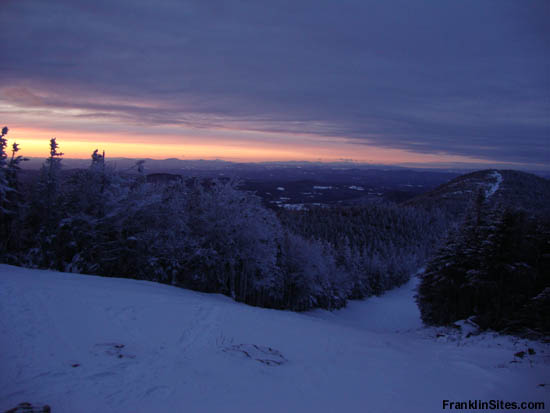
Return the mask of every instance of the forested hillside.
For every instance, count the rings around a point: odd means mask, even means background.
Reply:
[[[468,318],[480,328],[531,335],[550,334],[550,216],[548,209],[550,202],[550,184],[547,180],[528,174],[512,171],[492,172],[498,179],[498,185],[489,185],[485,191],[478,191],[476,198],[469,208],[461,226],[451,234],[446,243],[429,263],[421,279],[417,299],[424,322],[437,325],[448,324]]]
[[[400,207],[394,204],[377,204],[358,207],[322,207],[301,211],[281,211],[280,216],[284,225],[309,240],[320,240],[332,246],[336,255],[336,262],[352,276],[353,284],[352,297],[360,298],[374,294],[379,294],[388,289],[407,281],[411,273],[424,264],[430,255],[444,237],[448,230],[448,223],[439,211],[426,212],[420,209]]]
[[[502,207],[517,208],[532,211],[548,211],[550,207],[548,201],[550,197],[550,180],[529,173],[513,170],[481,170],[457,177],[433,190],[405,202],[404,205],[420,208],[428,211],[437,210],[444,213],[448,218],[457,222],[462,222],[467,211],[471,207],[480,192],[486,197],[485,201],[491,207],[498,205]]]

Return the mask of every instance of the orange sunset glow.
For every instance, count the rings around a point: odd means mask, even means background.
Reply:
[[[55,136],[66,158],[88,158],[94,149],[105,150],[108,157],[147,158],[156,159],[176,158],[183,159],[218,159],[241,162],[285,161],[289,160],[318,161],[332,162],[342,160],[393,165],[412,162],[491,162],[487,160],[461,156],[441,154],[421,154],[398,149],[384,148],[366,144],[359,144],[336,138],[327,139],[324,145],[319,145],[314,136],[304,135],[295,135],[290,137],[295,143],[287,146],[277,134],[263,133],[261,142],[246,137],[251,133],[242,130],[245,139],[227,141],[215,136],[195,136],[165,135],[154,139],[152,144],[150,134],[98,133],[68,131],[57,133],[46,129],[12,128],[8,136],[10,142],[17,142],[20,146],[22,155],[33,157],[45,157],[48,151],[49,139]]]

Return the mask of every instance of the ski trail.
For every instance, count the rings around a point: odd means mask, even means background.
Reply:
[[[494,183],[490,184],[488,188],[485,192],[486,198],[490,198],[499,189],[501,182],[502,184],[503,179],[502,175],[497,171],[493,171],[492,173],[487,176],[497,179]]]
[[[380,296],[374,296],[364,300],[355,300],[349,301],[346,307],[336,311],[314,310],[310,312],[312,316],[374,332],[395,332],[411,330],[415,330],[422,327],[422,323],[419,310],[414,298],[419,280],[418,275],[423,269],[412,275],[410,280],[401,287],[391,290]]]

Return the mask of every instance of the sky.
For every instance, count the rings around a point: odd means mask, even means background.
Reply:
[[[550,2],[546,0],[356,0],[233,0],[116,0],[0,0],[0,124],[10,127],[8,138],[19,143],[25,156],[46,156],[49,138],[56,137],[66,157],[85,158],[97,147],[111,156],[252,161],[282,160],[347,161],[411,165],[464,164],[503,165],[517,168],[550,169]]]

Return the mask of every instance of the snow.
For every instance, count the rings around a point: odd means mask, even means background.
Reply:
[[[279,191],[285,191],[285,188],[283,187],[277,187],[276,189]]]
[[[350,301],[346,307],[340,310],[331,312],[322,310],[316,310],[309,312],[314,316],[335,322],[374,332],[395,332],[419,329],[422,325],[418,308],[412,296],[418,282],[418,278],[413,277],[409,283],[405,287],[392,290],[379,297],[372,297],[367,300],[359,301]]]
[[[360,191],[364,191],[365,189],[364,187],[352,185],[353,186],[349,186],[349,189],[354,190]]]
[[[502,175],[497,171],[492,171],[489,175],[489,177],[494,178],[495,182],[494,183],[490,183],[488,188],[487,188],[485,193],[486,197],[486,198],[490,198],[499,189],[501,182],[502,184],[503,179]]]
[[[313,186],[313,189],[316,190],[329,190],[334,188],[331,186]]]
[[[282,204],[281,206],[286,209],[291,210],[297,210],[295,211],[305,210],[306,208],[304,204],[299,203],[297,204]]]
[[[151,282],[33,270],[0,264],[0,412],[24,402],[49,404],[54,412],[249,412],[341,412],[354,411],[377,412],[440,412],[443,399],[454,401],[476,400],[543,401],[550,405],[549,345],[490,333],[467,337],[457,331],[422,327],[413,297],[416,280],[383,296],[351,303],[348,308],[333,312],[317,310],[305,314],[249,307],[220,295],[199,293]],[[513,355],[529,348],[536,351],[521,358]]]

